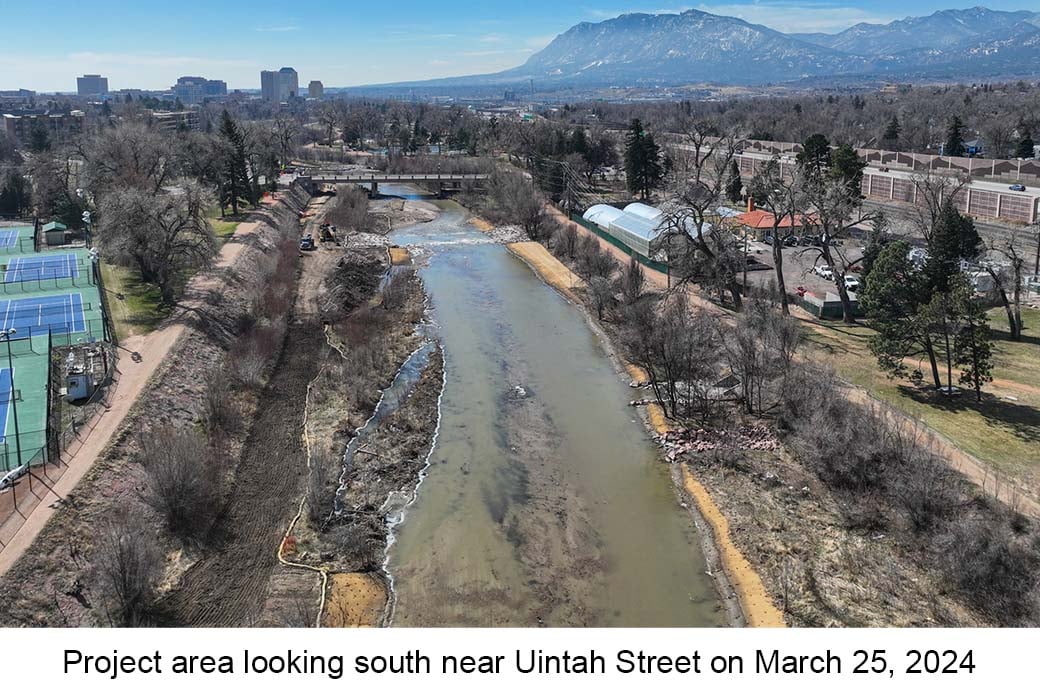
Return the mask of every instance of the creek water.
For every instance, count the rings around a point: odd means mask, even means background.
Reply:
[[[412,249],[431,300],[431,322],[427,328],[444,349],[446,376],[439,428],[426,476],[411,505],[399,507],[387,564],[394,586],[393,626],[706,626],[723,624],[724,616],[703,559],[697,532],[676,499],[667,465],[662,462],[630,402],[634,393],[621,381],[602,343],[579,310],[541,282],[524,263],[466,223],[466,210],[446,202],[437,221],[394,232],[392,242]]]

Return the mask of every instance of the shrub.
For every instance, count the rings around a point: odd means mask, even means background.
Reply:
[[[197,433],[191,430],[176,430],[169,425],[143,434],[140,438],[142,464],[146,475],[146,486],[142,496],[145,502],[163,517],[171,533],[190,541],[198,541],[208,531],[219,510],[221,482],[221,473],[207,444]]]
[[[145,624],[153,607],[156,587],[162,572],[161,558],[156,546],[154,536],[150,536],[147,529],[130,521],[131,517],[140,519],[140,515],[125,514],[120,516],[99,527],[94,563],[99,579],[99,601],[110,623],[123,627],[133,627]]]

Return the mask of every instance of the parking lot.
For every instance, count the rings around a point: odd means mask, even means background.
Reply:
[[[836,292],[833,280],[824,279],[813,272],[814,266],[826,264],[818,247],[796,246],[783,248],[783,266],[785,285],[790,294],[795,294],[800,287],[823,296],[827,292]],[[747,278],[750,285],[763,287],[776,278],[772,257],[772,248],[764,242],[750,244],[748,255],[763,264],[750,267]],[[862,256],[862,241],[850,238],[841,249],[851,262],[858,261]]]

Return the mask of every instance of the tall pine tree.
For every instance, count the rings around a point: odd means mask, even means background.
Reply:
[[[947,131],[943,152],[944,156],[959,157],[965,155],[965,145],[963,135],[963,124],[959,117],[955,115],[951,121]]]
[[[240,199],[251,199],[250,192],[251,184],[248,173],[245,138],[239,126],[225,109],[222,115],[220,131],[221,138],[220,201],[222,209],[230,206],[234,215],[238,215]]]
[[[626,141],[625,158],[625,166],[628,189],[631,193],[639,195],[643,198],[648,198],[653,189],[660,183],[664,175],[660,150],[651,134],[647,133],[639,119],[634,119],[631,123]]]

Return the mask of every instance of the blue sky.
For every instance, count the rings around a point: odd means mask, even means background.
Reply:
[[[599,21],[627,12],[674,12],[692,8],[739,17],[783,31],[838,31],[860,21],[883,22],[951,7],[968,7],[970,3],[892,0],[721,0],[701,3],[625,0],[515,0],[508,2],[434,0],[397,0],[393,2],[315,0],[270,2],[266,0],[180,0],[174,3],[120,2],[112,0],[2,0],[5,27],[0,45],[0,90],[22,87],[45,91],[73,91],[77,74],[99,72],[109,77],[111,88],[165,88],[181,75],[194,74],[226,80],[231,88],[259,88],[259,70],[290,65],[298,69],[302,85],[315,78],[332,87],[490,72],[517,66],[557,35],[580,21]],[[984,4],[992,9],[1036,9],[1036,0],[993,0]]]

